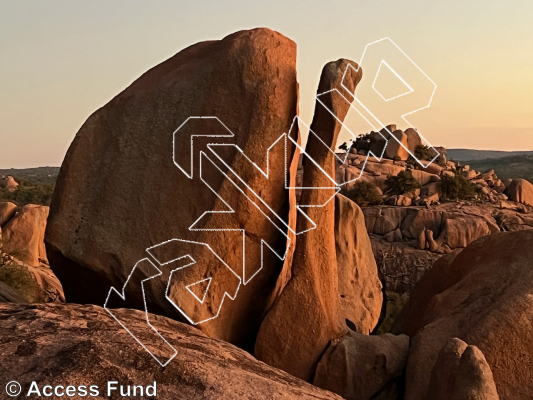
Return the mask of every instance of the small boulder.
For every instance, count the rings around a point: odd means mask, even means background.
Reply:
[[[324,354],[317,367],[314,380],[314,385],[335,393],[348,400],[367,400],[379,398],[381,391],[392,385],[398,385],[404,370],[409,348],[409,338],[405,335],[397,336],[390,334],[368,336],[353,332],[350,332],[337,343],[332,343]],[[396,397],[399,394],[396,388]]]
[[[444,256],[449,261],[436,269],[437,264],[420,280],[412,293],[409,304],[396,320],[392,332],[413,335],[406,375],[406,400],[426,399],[431,379],[431,372],[436,364],[442,347],[452,338],[458,338],[471,345],[478,347],[484,355],[493,375],[494,382],[501,399],[525,400],[533,397],[531,339],[533,335],[533,308],[532,304],[533,282],[533,271],[530,266],[533,255],[533,229],[519,231],[495,233],[479,239],[451,259],[452,254]],[[481,372],[477,376],[487,375]]]
[[[411,172],[413,177],[422,185],[424,185],[431,182],[434,175],[424,171],[415,169],[412,169]]]
[[[452,338],[446,344],[440,352],[438,358],[432,371],[427,398],[433,400],[499,400],[499,398],[493,378],[492,372],[482,352],[475,346],[469,346],[464,342],[457,338]]]
[[[397,228],[397,229],[386,234],[384,237],[388,242],[402,242],[403,240],[402,234],[400,228]]]
[[[384,156],[389,159],[393,159],[398,158],[401,160],[407,160],[409,154],[406,149],[409,145],[408,144],[408,138],[406,134],[400,130],[395,130],[389,138],[388,141]]]
[[[407,128],[404,133],[407,137],[407,142],[409,151],[413,154],[415,153],[415,150],[417,146],[422,145],[422,141],[416,129],[411,128]]]
[[[36,205],[26,205],[2,228],[3,251],[14,256],[17,259],[30,266],[36,267],[43,263],[48,264],[44,242],[44,238],[48,215],[49,211],[49,207]]]
[[[471,180],[476,177],[478,175],[476,171],[472,170],[463,170],[461,173],[466,179]]]
[[[413,200],[413,197],[409,196],[404,194],[405,195],[399,195],[397,199],[396,205],[401,206],[407,207],[410,206]]]
[[[440,175],[443,170],[443,168],[439,165],[434,162],[431,162],[433,163],[427,165],[424,169],[424,171],[431,174]]]

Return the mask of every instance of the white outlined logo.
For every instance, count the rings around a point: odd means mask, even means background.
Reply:
[[[301,208],[306,207],[323,207],[331,201],[343,186],[361,178],[369,157],[382,158],[389,140],[382,135],[385,145],[380,155],[369,152],[362,166],[360,175],[348,182],[339,182],[319,165],[291,135],[292,130],[303,126],[329,150],[339,162],[345,163],[349,153],[340,155],[331,150],[299,117],[295,116],[289,132],[282,134],[266,151],[266,169],[262,170],[235,143],[227,143],[236,135],[216,116],[191,116],[180,125],[173,134],[173,162],[189,180],[200,180],[207,190],[211,190],[228,209],[224,211],[207,211],[189,227],[189,231],[208,231],[239,232],[242,236],[242,267],[233,268],[224,262],[208,243],[195,242],[174,238],[146,249],[150,257],[140,260],[134,267],[120,292],[113,287],[109,291],[104,307],[109,314],[130,333],[157,362],[165,367],[178,352],[150,323],[144,287],[145,282],[163,275],[162,269],[177,261],[180,265],[170,271],[164,295],[167,300],[189,323],[196,325],[217,318],[226,298],[235,299],[241,286],[249,283],[263,268],[263,255],[266,247],[281,260],[285,259],[290,241],[288,231],[298,236],[308,231],[297,232],[291,227],[283,216],[278,215],[272,206],[252,188],[240,174],[227,164],[220,152],[231,147],[244,157],[250,168],[254,168],[262,174],[266,182],[270,185],[270,156],[276,152],[284,152],[285,174],[287,178],[289,141],[322,172],[332,185],[327,187],[290,187],[285,177],[284,189],[327,190],[333,193],[324,204],[295,205],[298,218],[307,218],[314,229],[316,225]],[[344,73],[341,85],[354,98],[349,100],[337,88],[316,95],[316,101],[324,106],[352,137],[356,137],[322,100],[327,95],[337,97],[337,101],[346,101],[351,109],[364,119],[374,131],[387,130],[389,138],[394,138],[422,167],[427,168],[438,156],[426,163],[418,159],[384,124],[390,118],[401,118],[410,125],[405,117],[430,106],[436,87],[429,77],[388,37],[367,45],[357,68],[350,64]],[[215,171],[234,187],[234,193],[257,208],[261,213],[286,239],[285,251],[277,251],[265,239],[261,238],[261,261],[256,271],[246,264],[246,230],[237,228],[215,229],[201,228],[201,221],[216,214],[233,214],[237,212],[231,198],[223,198],[213,187],[203,172],[205,168]],[[155,354],[121,322],[107,306],[112,296],[126,300],[126,291],[131,278],[141,267],[148,276],[140,281],[147,322],[152,334],[168,352]],[[390,69],[410,90],[387,99],[374,87],[383,65]],[[195,134],[190,136],[190,153],[176,147],[176,138],[188,124],[199,124],[203,123],[215,124],[217,133]],[[343,83],[349,68],[357,71],[359,67],[368,72],[377,71],[374,79],[362,80],[357,87],[357,92],[351,92]],[[190,282],[181,276],[189,268],[203,268],[206,274],[199,280]],[[206,150],[195,153],[194,137],[205,136],[210,138]],[[194,157],[199,157],[199,176],[194,175]],[[222,296],[209,297],[209,292],[215,285]],[[395,58],[394,68],[386,59]],[[204,268],[203,264],[219,266],[214,268]],[[225,282],[222,289],[218,282]]]
[[[21,384],[16,381],[11,381],[6,384],[5,390],[7,395],[11,397],[15,397],[19,395],[21,393],[22,389]]]

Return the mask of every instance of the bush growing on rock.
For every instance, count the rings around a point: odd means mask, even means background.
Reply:
[[[417,145],[414,150],[415,157],[419,160],[423,161],[427,161],[431,159],[430,150],[428,146],[426,145]],[[409,155],[406,161],[407,164],[413,165],[417,164],[415,158],[410,155]]]
[[[442,189],[444,197],[450,199],[469,200],[474,198],[481,193],[481,188],[469,181],[463,176],[456,173],[454,176],[446,175],[442,176]]]
[[[381,201],[381,196],[377,188],[372,184],[368,182],[364,181],[359,181],[354,184],[353,189],[340,192],[345,196],[360,206],[365,206],[379,204]]]
[[[426,145],[417,145],[414,152],[416,157],[420,160],[429,160],[430,158],[430,154],[429,147]]]
[[[414,178],[410,170],[401,171],[396,177],[392,175],[388,176],[385,182],[386,188],[386,192],[393,195],[399,195],[404,193],[407,191],[421,187],[420,183]]]

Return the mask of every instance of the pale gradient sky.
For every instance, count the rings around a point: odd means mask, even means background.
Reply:
[[[199,41],[218,39],[238,30],[267,27],[278,31],[298,43],[298,77],[300,88],[302,119],[310,122],[320,71],[326,62],[343,57],[358,61],[366,44],[384,37],[392,38],[438,86],[431,108],[422,111],[410,119],[432,144],[456,148],[515,150],[533,150],[533,0],[462,0],[434,1],[430,0],[318,1],[266,1],[244,0],[218,1],[60,0],[0,0],[0,168],[20,168],[40,166],[59,166],[69,145],[80,127],[92,112],[105,104],[144,72],[188,46]]]

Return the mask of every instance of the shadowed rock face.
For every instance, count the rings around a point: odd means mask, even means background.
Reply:
[[[298,232],[309,231],[297,237],[292,266],[292,277],[261,325],[255,348],[255,355],[260,359],[307,381],[312,379],[316,365],[331,339],[342,337],[345,329],[339,320],[339,298],[334,226],[335,216],[334,201],[330,201],[325,207],[306,207],[307,216],[316,224],[316,230],[309,220],[300,217],[297,222]],[[343,94],[345,98],[352,98],[340,84],[347,66],[351,64],[357,69],[357,64],[349,60],[342,59],[324,65],[317,93],[319,97],[310,129],[317,135],[310,134],[306,147],[306,153],[327,173],[325,174],[306,157],[303,161],[303,187],[333,188],[330,190],[302,191],[300,205],[324,204],[333,196],[335,184],[326,175],[335,179],[335,166],[333,150],[344,119],[348,111],[350,104],[339,93]],[[362,70],[349,69],[344,79],[344,84],[353,93],[362,76]],[[328,95],[319,95],[329,91]],[[331,91],[336,88],[339,92]]]
[[[433,367],[443,346],[452,338],[458,338],[472,346],[476,346],[483,354],[491,370],[500,399],[530,399],[533,395],[533,384],[530,376],[533,365],[533,326],[531,322],[533,315],[533,271],[531,267],[533,256],[533,230],[524,230],[512,232],[496,233],[479,239],[460,252],[455,258],[451,255],[435,264],[436,270],[431,269],[413,290],[412,303],[402,314],[401,328],[395,331],[413,335],[406,376],[406,400],[424,399],[427,393]]]
[[[187,240],[207,244],[230,268],[223,267],[206,247],[195,247],[195,264],[180,271],[170,288],[170,295],[181,299],[182,305],[197,321],[214,317],[225,293],[234,294],[239,281],[229,268],[243,279],[243,235],[238,230],[245,229],[247,279],[261,268],[261,239],[282,255],[288,239],[220,172],[228,170],[205,146],[211,142],[236,144],[264,172],[267,166],[266,151],[284,132],[288,132],[297,110],[296,44],[279,33],[264,28],[235,33],[219,41],[202,42],[189,47],[147,72],[105,106],[94,113],[81,128],[67,153],[58,178],[45,239],[51,266],[63,285],[68,302],[103,304],[111,285],[120,290],[137,262],[148,256],[146,249],[172,239]],[[252,349],[260,321],[275,297],[275,285],[284,262],[266,248],[263,254],[263,269],[246,286],[241,285],[234,302],[226,296],[219,317],[198,326],[207,334]],[[289,191],[284,189],[285,175],[285,148],[277,146],[270,154],[268,180],[242,153],[228,146],[214,150],[280,217],[287,219],[289,211]],[[184,318],[164,296],[170,271],[182,266],[175,262],[161,268],[163,275],[146,283],[146,299],[150,311],[178,319]],[[126,289],[126,302],[119,302],[116,307],[144,308],[140,280],[156,273],[154,269],[142,270]],[[173,134],[191,116],[216,116],[236,137],[195,137],[191,172],[191,135],[228,135],[228,131],[214,119],[191,120],[176,133],[175,150],[173,154]],[[202,304],[183,287],[216,275]],[[227,204],[239,213],[207,214],[195,227],[212,231],[192,231],[188,228],[207,211],[228,211]],[[193,246],[178,249],[180,254],[164,254],[172,259],[187,254]],[[202,176],[213,192],[200,179],[200,149],[209,156],[202,158]],[[173,155],[183,168],[194,176],[191,180],[173,163]],[[294,150],[289,141],[289,160]],[[233,228],[233,232],[216,231]]]
[[[26,393],[32,381],[50,385],[98,385],[102,399],[108,380],[115,380],[124,385],[147,385],[157,381],[157,399],[197,399],[230,400],[243,398],[256,399],[341,399],[340,397],[308,384],[281,371],[259,362],[247,353],[225,342],[207,337],[198,330],[187,325],[162,317],[150,315],[150,320],[177,351],[176,357],[163,369],[104,309],[96,306],[64,305],[32,305],[0,304],[0,337],[9,339],[0,342],[0,376],[17,378]],[[128,329],[138,337],[155,353],[162,350],[161,341],[156,341],[146,323],[146,316],[144,312],[123,309],[114,311],[120,320],[128,320]]]
[[[355,325],[357,333],[370,334],[378,322],[381,310],[383,298],[382,285],[378,277],[378,271],[372,250],[372,246],[365,227],[363,211],[354,202],[337,193],[335,200],[335,239],[340,307],[340,319],[342,324],[349,320]]]

